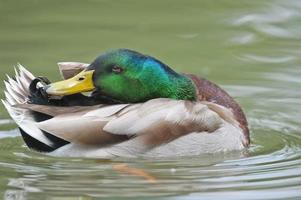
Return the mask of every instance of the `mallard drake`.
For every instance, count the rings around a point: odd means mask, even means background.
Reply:
[[[5,94],[6,99],[2,101],[7,110],[19,127],[24,140],[29,148],[56,156],[106,157],[123,156],[127,157],[144,156],[158,157],[167,156],[180,156],[240,150],[248,146],[250,141],[247,121],[241,107],[223,90],[212,82],[194,75],[178,73],[157,59],[128,49],[119,49],[102,54],[90,64],[70,62],[58,63],[62,75],[65,80],[51,83],[42,78],[36,77],[20,65],[14,79],[7,77]],[[91,92],[84,96],[83,92]]]

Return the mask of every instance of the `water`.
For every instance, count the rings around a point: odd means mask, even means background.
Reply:
[[[103,160],[75,158],[54,158],[35,153],[27,149],[3,107],[0,108],[0,196],[6,199],[42,199],[61,200],[98,199],[102,198],[113,199],[179,199],[295,199],[301,198],[301,59],[301,31],[300,20],[301,2],[297,0],[274,1],[233,1],[229,0],[213,1],[209,0],[197,1],[105,1],[34,1],[0,0],[0,78],[4,79],[6,73],[13,74],[13,65],[20,61],[37,75],[46,75],[53,80],[58,80],[59,76],[55,63],[59,61],[75,61],[90,62],[100,53],[110,49],[124,47],[134,49],[155,56],[179,71],[191,72],[207,78],[219,84],[238,100],[246,112],[250,124],[252,145],[246,152],[167,159],[125,159]],[[130,167],[139,168],[157,178],[157,183],[150,183],[145,178],[115,171],[114,166],[122,163],[126,164]]]

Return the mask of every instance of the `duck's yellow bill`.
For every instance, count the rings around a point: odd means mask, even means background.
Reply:
[[[90,70],[88,71],[83,71],[71,78],[66,80],[53,83],[49,84],[45,89],[46,93],[51,96],[61,96],[70,95],[83,92],[87,92],[92,91],[95,87],[93,83],[93,78],[92,78],[94,70]]]

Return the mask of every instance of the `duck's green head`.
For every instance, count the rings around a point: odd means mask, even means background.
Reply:
[[[101,55],[92,62],[88,68],[79,74],[72,78],[67,80],[51,84],[49,88],[45,91],[51,95],[67,95],[94,90],[96,95],[97,94],[124,102],[129,102],[133,103],[138,102],[143,102],[150,99],[159,98],[167,98],[187,100],[196,100],[196,90],[192,81],[185,76],[177,73],[167,66],[155,58],[127,49],[117,49]]]

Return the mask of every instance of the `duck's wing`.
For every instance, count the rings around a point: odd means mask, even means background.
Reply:
[[[152,148],[169,142],[177,138],[193,132],[205,132],[209,133],[219,128],[222,122],[220,116],[206,105],[201,102],[194,102],[178,101],[167,99],[156,99],[140,104],[123,104],[106,106],[80,107],[61,107],[27,104],[18,107],[32,111],[45,114],[51,116],[51,118],[38,122],[36,121],[32,123],[36,129],[40,130],[44,134],[50,134],[50,135],[67,142],[87,146],[92,146],[100,148],[117,145],[121,145],[124,151],[133,151],[142,153]],[[122,146],[122,142],[132,140],[126,146]]]
[[[112,134],[104,130],[103,127],[119,112],[128,105],[126,103],[121,105],[116,105],[100,107],[93,106],[79,107],[64,107],[64,112],[59,111],[60,108],[56,108],[58,109],[57,115],[47,120],[35,123],[37,127],[42,130],[57,137],[69,142],[83,145],[96,146],[101,147],[117,143],[128,139],[128,135],[118,135]],[[47,108],[44,109],[43,106],[39,106],[39,108],[35,108],[31,107],[30,109],[35,109],[35,112],[44,112]]]
[[[85,69],[90,65],[86,63],[76,62],[59,62],[58,65],[61,76],[65,79],[69,79],[69,78],[73,77]]]
[[[117,117],[111,120],[104,126],[104,130],[113,134],[122,135],[136,135],[136,142],[137,142],[144,146],[144,149],[150,148],[167,143],[184,135],[194,132],[203,132],[210,133],[219,128],[223,121],[219,114],[210,109],[204,102],[194,102],[159,98],[151,100],[145,103],[127,107],[118,113]]]

